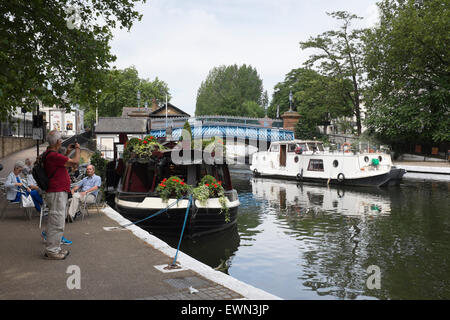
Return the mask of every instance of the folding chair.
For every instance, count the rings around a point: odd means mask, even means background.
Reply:
[[[94,205],[97,210],[97,213],[100,214],[99,207],[101,204],[102,206],[102,190],[100,189],[98,189],[98,191],[97,195],[94,195],[93,192],[91,192],[87,193],[84,199],[83,203],[81,203],[80,208],[80,210],[82,214],[82,220],[84,219],[84,215],[86,214],[89,215],[88,208]],[[87,203],[86,201],[89,195],[95,197],[95,201],[92,203]]]
[[[31,220],[32,214],[32,209],[34,208],[24,208],[21,201],[17,202],[12,202],[6,198],[7,191],[5,186],[4,183],[4,179],[0,181],[0,187],[1,199],[2,197],[5,203],[0,213],[0,219],[4,219],[6,209],[11,206],[24,209],[25,214],[28,219]]]

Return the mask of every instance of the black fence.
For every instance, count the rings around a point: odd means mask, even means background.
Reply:
[[[32,137],[32,124],[33,124],[31,120],[27,120],[19,119],[14,119],[0,122],[0,136],[5,136],[26,137]]]

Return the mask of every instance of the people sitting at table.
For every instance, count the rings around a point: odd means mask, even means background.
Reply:
[[[22,180],[21,174],[25,165],[23,161],[17,161],[14,166],[13,170],[6,179],[5,184],[6,190],[7,192],[6,196],[8,201],[15,202],[21,202],[21,195],[23,194],[26,196],[31,195],[34,204],[37,211],[40,212],[43,201],[37,190],[33,190],[29,188],[25,180]]]
[[[68,213],[68,217],[69,221],[76,219],[76,216],[79,211],[80,201],[84,201],[87,203],[95,203],[98,192],[101,185],[101,178],[95,174],[95,167],[92,165],[88,165],[86,168],[86,172],[87,176],[80,181],[75,187],[71,189],[72,197],[69,207]]]

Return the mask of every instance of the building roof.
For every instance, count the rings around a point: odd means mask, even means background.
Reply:
[[[148,117],[151,111],[150,109],[141,108],[133,107],[123,107],[122,112],[122,117]]]
[[[189,114],[178,108],[169,102],[168,103],[167,105],[168,109],[172,109],[177,114],[172,113],[168,113],[168,116],[171,117],[175,116],[178,117],[182,116],[185,117],[190,117],[190,114]],[[164,105],[153,111],[149,114],[150,117],[159,116],[165,116],[165,107],[166,109],[165,103]]]
[[[165,104],[161,106],[157,106],[156,103],[152,108],[144,109],[146,108],[127,107],[123,107],[122,112],[122,117],[148,117],[152,118],[159,117],[165,117],[165,108],[166,108]],[[168,117],[190,117],[190,114],[187,113],[175,106],[169,102],[167,106],[168,108]]]
[[[137,118],[129,117],[131,118],[113,117],[99,117],[98,122],[95,128],[95,133],[140,133],[144,134],[148,132],[148,120],[145,118]]]

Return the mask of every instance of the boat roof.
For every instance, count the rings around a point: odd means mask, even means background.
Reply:
[[[275,141],[271,143],[274,144],[282,144],[299,143],[323,143],[323,141],[315,140],[308,140],[292,139],[294,140],[280,141]]]

